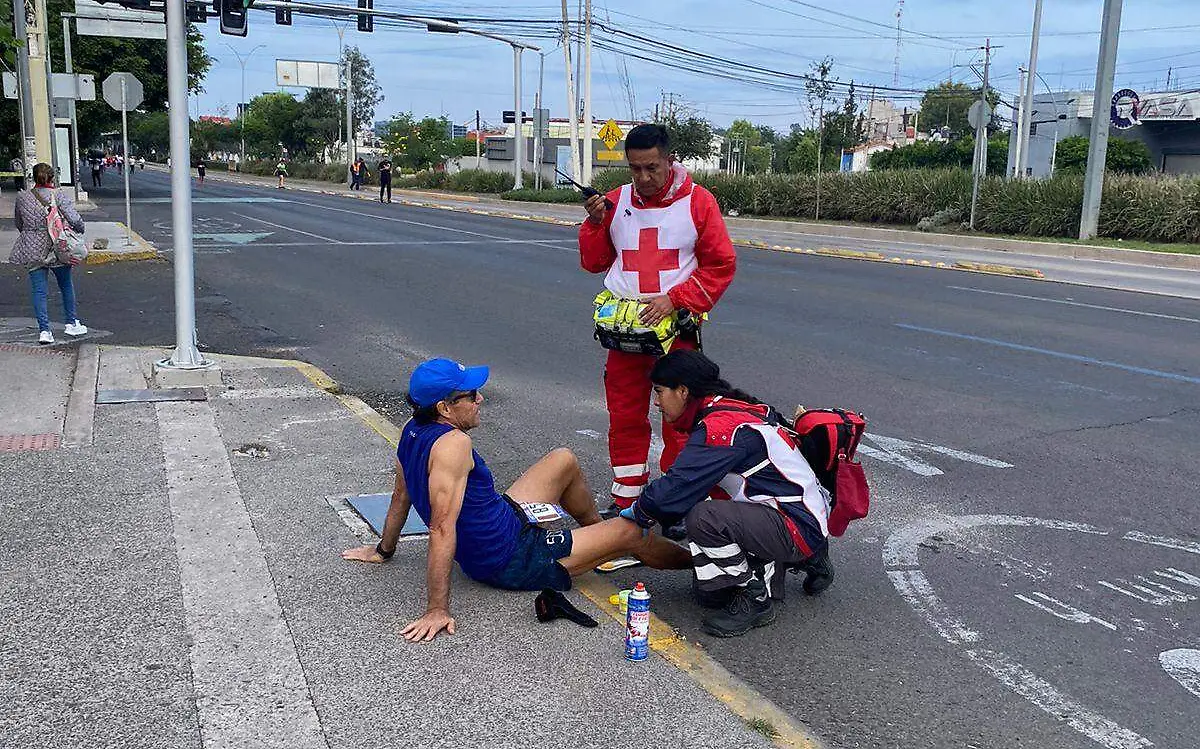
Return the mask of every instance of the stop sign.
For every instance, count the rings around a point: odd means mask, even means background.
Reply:
[[[108,76],[104,81],[102,86],[103,96],[106,102],[117,111],[132,111],[142,103],[144,96],[143,85],[133,74],[125,72],[116,72]]]

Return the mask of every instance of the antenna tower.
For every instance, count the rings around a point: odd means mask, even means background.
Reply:
[[[905,0],[898,0],[895,13],[896,21],[896,46],[894,62],[893,87],[899,87],[900,83],[900,62],[902,42],[902,30],[901,21]]]

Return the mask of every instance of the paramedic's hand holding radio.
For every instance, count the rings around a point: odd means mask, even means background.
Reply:
[[[585,201],[584,206],[588,213],[589,219],[597,223],[603,223],[607,213],[607,207],[605,195],[599,193],[590,197]]]

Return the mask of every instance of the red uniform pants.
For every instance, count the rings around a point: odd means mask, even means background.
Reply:
[[[610,419],[609,434],[609,454],[614,476],[611,492],[614,503],[621,508],[629,507],[641,493],[649,478],[648,458],[651,439],[649,416],[652,392],[650,373],[657,359],[653,356],[609,350],[604,375],[606,399]],[[663,474],[669,469],[687,441],[689,434],[663,422],[662,431],[664,447],[659,464]],[[697,349],[696,342],[678,337],[672,348]]]

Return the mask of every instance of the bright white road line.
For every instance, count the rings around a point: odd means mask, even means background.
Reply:
[[[951,289],[1044,302],[1079,307],[1150,317],[1194,323],[1200,323],[1200,319],[1134,310],[1130,309],[1082,303],[1073,301],[989,290],[969,287],[953,286],[947,286]]]
[[[287,226],[282,225],[262,219],[234,212],[233,215],[246,219],[284,230],[323,240],[326,242],[334,244],[345,244],[344,242]]]
[[[1196,697],[1200,698],[1200,650],[1182,648],[1162,652],[1159,657],[1160,663],[1166,672]]]
[[[376,219],[419,226],[449,232],[465,234],[495,240],[507,240],[511,238],[444,226],[376,214],[309,203],[296,203],[321,210],[348,213],[363,219]]]

